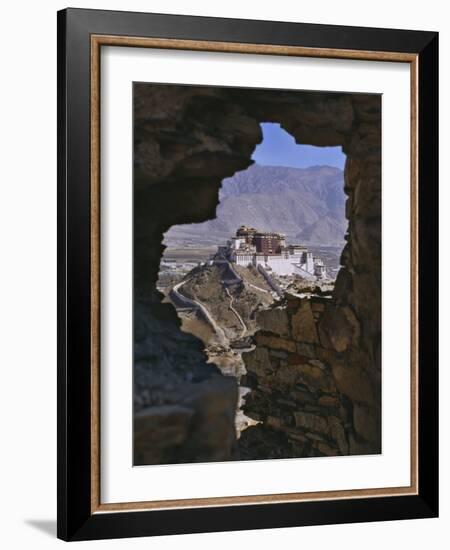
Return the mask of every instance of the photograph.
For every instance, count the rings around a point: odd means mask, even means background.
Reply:
[[[438,513],[437,229],[438,33],[434,31],[339,23],[287,21],[67,8],[58,12],[58,516],[57,535],[64,540],[87,540],[324,525],[437,517]]]
[[[382,452],[381,405],[382,362],[381,301],[381,142],[382,94],[377,94],[184,85],[133,82],[133,293],[134,340],[133,351],[133,465],[143,465],[377,454]]]

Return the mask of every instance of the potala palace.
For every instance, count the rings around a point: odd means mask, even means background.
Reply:
[[[322,279],[327,278],[326,268],[322,260],[314,256],[305,246],[298,244],[286,244],[286,238],[283,233],[261,232],[254,228],[245,226],[241,226],[225,246],[218,246],[218,256],[224,257],[237,265],[245,266],[250,265],[263,268],[267,271],[282,275],[298,275],[307,279]]]

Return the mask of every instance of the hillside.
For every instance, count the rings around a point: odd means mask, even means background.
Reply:
[[[244,332],[246,336],[250,334],[256,329],[255,318],[256,311],[271,304],[273,300],[268,287],[263,277],[252,267],[241,267],[236,270],[242,279],[241,284],[225,285],[224,281],[229,275],[225,273],[226,266],[216,264],[211,266],[203,266],[193,269],[188,275],[185,282],[182,286],[182,294],[191,299],[200,301],[207,309],[215,321],[224,332],[226,339],[230,341],[241,338]],[[243,325],[236,314],[240,316],[246,328],[243,332]]]
[[[278,166],[263,166],[255,164],[246,170],[237,173],[232,177],[224,180],[220,193],[220,202],[217,208],[217,218],[200,224],[190,224],[175,226],[165,234],[165,245],[172,246],[192,243],[217,244],[221,243],[235,233],[237,227],[244,224],[256,227],[264,231],[278,231],[286,233],[289,240],[325,246],[341,246],[344,242],[344,236],[346,231],[344,182],[342,170],[328,166],[317,166],[304,169]]]

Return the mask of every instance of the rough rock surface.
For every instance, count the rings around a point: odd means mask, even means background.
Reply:
[[[303,456],[343,455],[379,452],[380,436],[379,414],[375,400],[377,388],[360,368],[360,364],[352,366],[351,357],[344,352],[351,346],[358,347],[360,335],[358,324],[349,307],[336,308],[335,300],[322,297],[300,298],[287,295],[285,304],[259,312],[257,321],[263,329],[256,334],[257,348],[243,356],[247,371],[245,382],[252,390],[246,397],[244,413],[251,418],[260,421],[263,425],[249,428],[242,433],[239,443],[244,458],[251,459],[266,458],[271,452],[270,448],[276,436],[270,432],[278,432],[278,440],[283,442],[278,451],[278,455],[284,458]],[[351,323],[346,324],[343,319],[351,318]]]
[[[238,396],[236,378],[224,377],[216,366],[208,363],[202,342],[179,329],[180,322],[173,307],[168,304],[146,303],[138,302],[135,315],[134,384],[134,465],[225,460],[230,458],[235,445],[234,419]]]
[[[259,122],[277,122],[300,143],[322,146],[342,146],[347,158],[345,169],[346,215],[349,221],[349,230],[332,301],[320,314],[312,311],[313,327],[308,306],[302,303],[287,304],[291,334],[289,338],[266,331],[257,337],[258,345],[271,357],[252,366],[257,387],[249,394],[247,407],[262,415],[264,426],[246,429],[258,431],[258,448],[265,448],[264,441],[289,437],[286,447],[296,446],[294,455],[347,453],[376,452],[380,452],[381,345],[381,101],[378,95],[300,92],[183,86],[135,84],[134,91],[135,132],[134,137],[134,190],[135,410],[140,416],[135,421],[136,455],[142,463],[224,460],[232,457],[235,450],[233,414],[237,395],[236,385],[207,362],[199,339],[181,332],[180,323],[171,305],[161,305],[162,296],[155,291],[164,234],[172,225],[200,222],[214,218],[221,180],[249,166],[254,148],[262,139]],[[274,390],[266,385],[268,376],[278,377],[277,384],[298,385],[296,399],[283,395],[268,409]],[[208,395],[222,395],[221,412],[214,416],[208,407]],[[335,403],[325,424],[320,420],[323,403]],[[165,441],[164,410],[169,426],[179,423],[179,434],[174,427]],[[279,418],[286,413],[292,425],[288,436]],[[203,392],[195,407],[186,402],[196,391]],[[151,439],[160,441],[161,450],[144,443]],[[217,415],[221,417],[220,437],[215,437]],[[286,362],[278,375],[267,371]],[[327,391],[313,390],[324,381]],[[177,405],[182,409],[160,409],[170,405]],[[305,401],[304,408],[297,406],[302,395]],[[302,364],[303,358],[319,362]]]

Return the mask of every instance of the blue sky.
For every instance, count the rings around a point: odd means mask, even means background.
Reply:
[[[263,139],[262,143],[257,146],[252,157],[259,165],[275,165],[304,168],[317,165],[329,165],[344,169],[345,157],[341,147],[317,147],[309,145],[297,145],[293,137],[281,128],[279,124],[273,123],[262,123]]]

